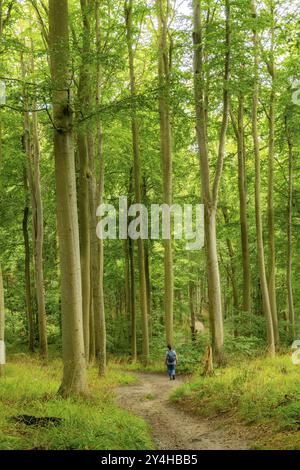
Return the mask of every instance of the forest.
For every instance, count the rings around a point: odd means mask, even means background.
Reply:
[[[298,0],[0,0],[0,450],[181,450],[238,450],[253,449],[300,450],[300,282],[298,276],[300,257],[300,167],[298,163],[300,148],[300,16]]]

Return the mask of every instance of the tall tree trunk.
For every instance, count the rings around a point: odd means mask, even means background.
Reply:
[[[74,139],[72,129],[72,110],[69,67],[70,63],[68,22],[68,0],[49,0],[49,43],[52,81],[53,86],[54,140],[55,168],[57,203],[57,221],[59,241],[61,276],[61,291],[63,359],[63,377],[60,392],[64,397],[73,393],[82,394],[87,393],[86,370],[86,365],[84,347],[82,310],[82,291],[80,267],[79,234],[77,208],[75,173],[74,150]]]
[[[136,362],[137,356],[137,346],[136,323],[136,313],[135,290],[136,292],[135,285],[135,281],[134,250],[134,240],[129,239],[129,250],[130,272],[130,293],[131,297],[130,302],[130,308],[131,308],[130,312],[131,316],[130,320],[131,328],[131,348],[132,360]]]
[[[26,310],[28,325],[28,346],[29,352],[34,352],[34,339],[35,333],[33,312],[32,308],[31,289],[30,262],[30,248],[28,232],[29,201],[28,188],[27,174],[27,170],[24,165],[24,180],[25,202],[22,227],[23,228],[24,250],[25,254],[24,267],[25,288]]]
[[[134,240],[130,238],[127,239],[128,243],[129,273],[130,295],[130,303],[129,301],[130,309],[130,330],[131,348],[131,352],[132,360],[134,363],[137,359],[137,342],[136,319],[136,297],[135,274],[135,268],[134,245]],[[128,202],[129,208],[132,204],[133,192],[133,185],[132,168],[130,172],[128,195]]]
[[[271,58],[268,64],[268,70],[271,77],[271,91],[270,96],[268,121],[269,127],[268,152],[268,192],[267,203],[268,225],[269,262],[268,269],[268,287],[274,334],[275,347],[279,347],[279,337],[278,320],[276,296],[276,269],[275,246],[274,221],[273,181],[274,179],[274,149],[275,127],[275,72],[274,49],[274,6],[271,1],[272,28],[271,31]]]
[[[43,255],[43,241],[44,237],[43,220],[43,208],[41,190],[40,163],[40,150],[38,132],[37,112],[33,111],[32,114],[32,126],[33,148],[34,187],[35,194],[34,195],[36,212],[33,215],[34,221],[35,241],[34,245],[35,275],[35,282],[38,314],[39,344],[40,354],[43,360],[47,360],[48,352],[47,335],[45,297],[44,286]],[[35,99],[33,102],[33,108],[36,109],[37,105]]]
[[[243,301],[242,308],[244,312],[250,313],[251,309],[251,271],[250,260],[249,239],[248,218],[247,199],[246,176],[246,171],[245,158],[246,160],[244,129],[244,98],[242,93],[240,93],[238,99],[238,112],[237,127],[234,123],[234,118],[231,112],[233,125],[237,141],[238,153],[238,180],[240,215],[240,224],[242,257],[243,277]]]
[[[216,216],[219,188],[222,172],[225,150],[225,146],[229,112],[229,101],[230,97],[228,88],[230,72],[230,41],[231,37],[230,24],[230,5],[228,0],[225,1],[226,11],[226,46],[224,80],[223,101],[223,112],[221,128],[219,138],[219,145],[215,176],[211,192],[210,185],[209,155],[207,141],[207,126],[204,95],[205,85],[203,81],[204,72],[203,71],[203,42],[201,12],[201,0],[194,0],[193,8],[194,18],[194,30],[193,34],[194,50],[194,85],[196,120],[196,131],[198,143],[200,160],[201,178],[202,200],[204,204],[205,218],[204,226],[205,232],[205,240],[209,311],[210,326],[213,354],[218,363],[222,361],[222,351],[224,339],[222,307],[221,290],[217,248],[216,229]]]
[[[129,63],[131,98],[131,115],[132,137],[133,161],[134,188],[135,198],[135,203],[140,204],[142,203],[141,185],[141,178],[139,138],[138,118],[136,108],[136,91],[134,65],[132,37],[132,0],[125,1],[125,14],[127,33],[127,43]],[[142,322],[142,330],[143,342],[142,344],[143,360],[147,361],[149,356],[149,341],[148,322],[147,299],[147,291],[145,265],[145,261],[144,244],[143,240],[140,236],[137,240],[138,252],[140,291],[140,303]]]
[[[90,222],[90,199],[89,201],[90,189],[89,146],[88,137],[89,132],[85,127],[79,129],[77,138],[79,158],[79,226],[82,291],[83,329],[84,335],[85,353],[87,360],[89,356],[90,326],[90,307],[91,285],[91,255]],[[90,109],[90,96],[91,92],[90,81],[90,41],[89,0],[80,0],[83,30],[80,73],[79,77],[78,94],[78,104],[81,117],[86,115]]]
[[[262,295],[263,309],[266,321],[268,348],[270,356],[275,356],[275,342],[273,325],[271,309],[267,282],[265,268],[263,236],[260,194],[261,190],[260,161],[260,155],[258,131],[257,125],[258,101],[258,69],[259,65],[258,52],[259,40],[256,25],[254,25],[253,32],[254,58],[254,64],[255,72],[253,89],[252,108],[252,132],[254,148],[255,166],[255,208],[256,230],[257,244],[259,271],[260,285]],[[253,17],[256,18],[256,9],[254,0],[251,1],[252,7]]]
[[[230,261],[230,269],[229,271],[232,288],[233,306],[235,315],[238,312],[239,308],[239,299],[236,278],[235,254],[234,251],[233,246],[230,238],[226,238],[226,242]],[[228,226],[229,222],[228,209],[224,206],[222,207],[225,224]]]
[[[37,302],[37,320],[39,336],[39,350],[41,358],[46,362],[48,354],[45,301],[44,288],[43,261],[43,211],[40,182],[40,152],[38,132],[37,112],[33,111],[31,121],[30,120],[28,97],[24,87],[23,94],[24,105],[23,122],[24,131],[23,142],[24,151],[27,157],[27,179],[30,192],[30,196],[32,213],[32,240],[33,250],[34,268],[35,290]],[[23,56],[21,54],[21,61],[22,77],[24,81],[26,77],[26,71]],[[32,73],[34,70],[33,51],[30,65]],[[32,102],[32,107],[34,111],[37,106],[35,96]]]
[[[190,317],[190,321],[191,337],[192,341],[196,341],[196,323],[195,304],[195,286],[193,281],[189,281],[189,297]]]
[[[95,324],[94,307],[94,303],[93,296],[91,296],[90,299],[90,311],[89,332],[89,336],[90,334],[89,343],[89,361],[92,365],[93,364],[96,356],[95,337]],[[92,272],[91,275],[92,277]]]
[[[172,204],[172,142],[170,118],[170,96],[169,91],[170,69],[170,58],[168,40],[168,19],[170,7],[169,0],[157,0],[158,20],[159,52],[158,77],[159,79],[159,104],[160,126],[160,135],[161,155],[163,174],[163,202],[170,207]],[[167,343],[172,345],[173,341],[173,266],[172,239],[164,239],[164,305],[165,319],[166,337]]]
[[[98,360],[99,370],[100,376],[105,374],[107,360],[106,353],[106,324],[104,298],[104,245],[102,239],[98,240],[94,240],[94,244],[95,248],[93,262],[93,270],[94,274],[93,289],[96,336],[96,356]],[[97,187],[94,188],[94,195],[95,207],[103,202],[104,186],[104,172],[105,168],[104,163],[103,140],[103,131],[100,117],[97,122],[96,150],[97,160],[99,163],[99,177],[97,183]],[[101,91],[102,87],[101,78],[101,65],[100,61],[101,47],[100,3],[99,0],[96,0],[95,5],[96,31],[96,50],[97,54],[96,73],[96,104],[99,108],[101,104]],[[92,176],[92,182],[96,187],[96,180],[93,167]],[[94,237],[96,232],[96,226],[95,224]]]
[[[151,338],[152,336],[153,328],[151,312],[151,284],[150,267],[149,240],[147,240],[147,241],[144,246],[145,246],[144,255],[145,253],[145,269],[146,283],[147,303],[147,307],[149,326],[149,334]]]
[[[149,238],[144,244],[145,266],[146,285],[147,297],[147,307],[149,326],[149,333],[150,339],[152,336],[152,327],[151,304],[151,285],[150,262],[150,252],[151,248],[150,241]],[[146,177],[143,177],[143,182],[142,197],[145,204],[146,204],[147,198],[147,186]]]
[[[288,329],[293,340],[295,337],[295,317],[293,296],[292,279],[292,219],[293,197],[293,145],[287,124],[287,117],[285,122],[287,140],[288,146],[288,194],[287,217],[287,270],[286,275],[287,297],[287,310]]]
[[[125,260],[124,271],[124,279],[125,299],[125,313],[127,318],[130,318],[130,272],[129,251],[129,247],[128,238],[124,240],[124,256]]]

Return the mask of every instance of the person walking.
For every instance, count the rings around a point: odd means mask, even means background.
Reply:
[[[175,380],[176,370],[177,360],[177,356],[176,352],[172,347],[170,344],[166,347],[168,348],[166,355],[165,362],[170,380]]]

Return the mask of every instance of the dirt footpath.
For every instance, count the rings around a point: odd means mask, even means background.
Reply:
[[[183,378],[177,377],[175,381],[169,381],[168,377],[159,374],[135,373],[138,379],[137,383],[130,385],[122,386],[117,388],[116,392],[118,403],[124,408],[143,418],[149,425],[152,431],[152,436],[157,449],[160,450],[174,450],[178,449],[183,450],[224,450],[247,449],[247,444],[244,442],[229,429],[220,426],[220,419],[216,422],[207,420],[180,410],[178,406],[169,402],[168,398],[173,388],[184,382]]]

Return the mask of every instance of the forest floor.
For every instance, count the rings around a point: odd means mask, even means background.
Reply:
[[[125,384],[115,389],[119,405],[131,412],[143,418],[149,425],[152,432],[152,437],[155,445],[158,450],[178,449],[183,450],[226,450],[247,449],[247,444],[242,438],[238,436],[234,430],[227,426],[219,420],[209,418],[203,418],[193,415],[187,411],[182,410],[168,399],[170,395],[179,385],[183,385],[186,380],[183,376],[178,376],[175,381],[170,381],[166,375],[149,373],[143,373],[137,372],[133,374],[138,380],[132,384]]]
[[[112,449],[133,450],[152,449],[153,445],[147,424],[140,418],[117,406],[111,390],[123,383],[129,383],[136,380],[133,376],[108,369],[105,378],[99,379],[97,367],[88,368],[88,379],[90,392],[89,397],[71,397],[63,400],[57,393],[60,383],[62,371],[62,364],[60,359],[50,359],[48,365],[41,365],[38,357],[21,354],[17,354],[9,357],[8,363],[5,369],[5,377],[1,378],[0,389],[0,450],[108,450]]]

